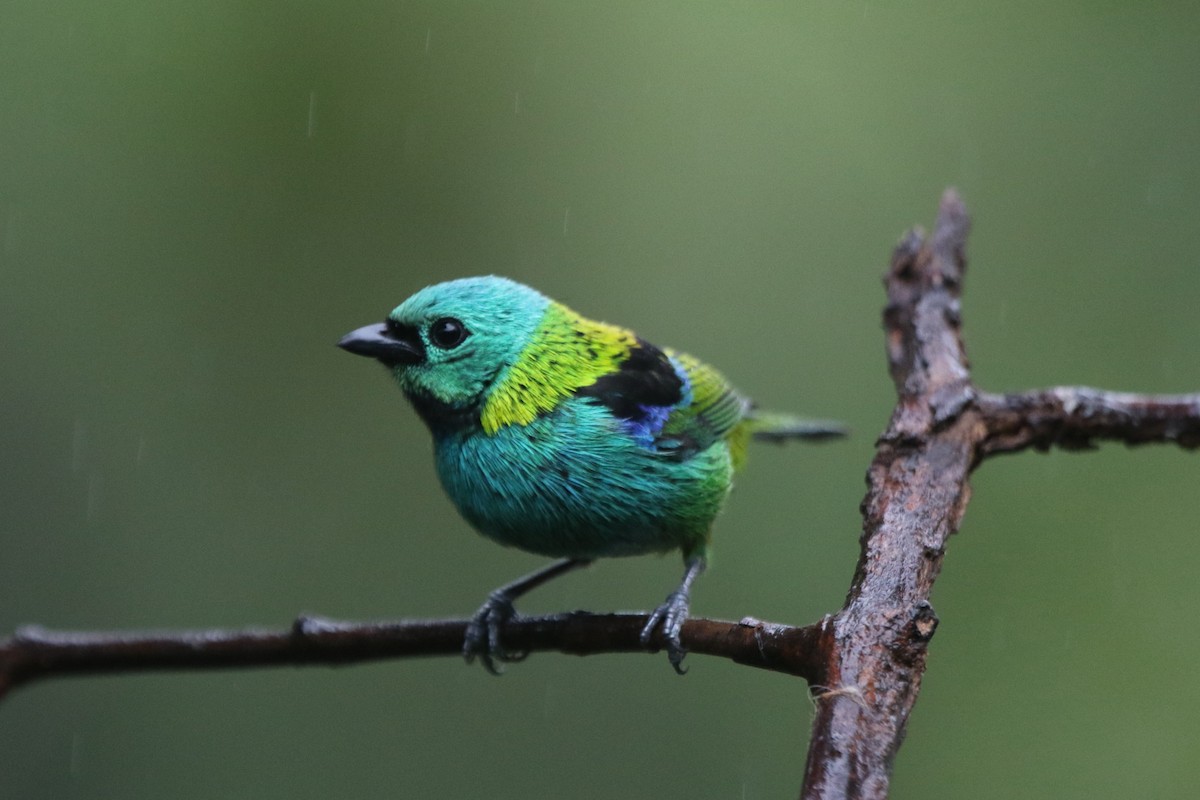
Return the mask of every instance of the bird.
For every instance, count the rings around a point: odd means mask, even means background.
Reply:
[[[492,275],[449,280],[422,288],[393,309],[382,322],[354,329],[338,342],[339,348],[383,363],[432,435],[436,470],[444,490],[463,517],[482,535],[504,545],[559,560],[493,591],[467,624],[462,654],[470,664],[477,656],[489,673],[500,674],[503,663],[520,660],[526,653],[506,651],[500,636],[503,624],[517,616],[514,601],[546,581],[604,558],[681,551],[685,569],[681,582],[649,616],[639,640],[652,651],[659,628],[672,667],[682,675],[685,650],[680,634],[689,612],[692,585],[707,566],[713,524],[731,488],[734,472],[744,464],[748,440],[826,439],[847,433],[842,424],[760,411],[715,369],[688,354],[652,344],[626,328],[591,320],[523,283]]]

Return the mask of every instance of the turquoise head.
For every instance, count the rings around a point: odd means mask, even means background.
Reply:
[[[408,399],[433,430],[478,418],[480,408],[497,379],[514,363],[537,329],[551,300],[535,290],[504,277],[484,276],[453,280],[422,288],[394,309],[382,323],[365,326],[345,335],[338,345],[349,352],[374,358],[390,369]]]

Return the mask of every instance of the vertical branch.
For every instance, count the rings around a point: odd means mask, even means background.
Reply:
[[[986,431],[972,403],[974,395],[960,333],[959,297],[965,265],[965,244],[970,222],[958,196],[950,190],[943,197],[935,230],[929,239],[914,230],[896,248],[886,280],[888,303],[884,316],[890,369],[899,400],[868,472],[868,492],[862,504],[864,519],[860,557],[845,606],[834,618],[834,637],[827,668],[829,685],[821,688],[805,774],[804,798],[886,798],[892,762],[904,736],[907,720],[919,692],[928,644],[938,621],[927,599],[940,569],[946,541],[957,529],[969,497],[968,475],[975,462],[976,446]]]

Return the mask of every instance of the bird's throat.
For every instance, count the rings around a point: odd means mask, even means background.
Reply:
[[[442,434],[466,430],[480,425],[480,411],[476,404],[465,406],[456,406],[425,393],[417,392],[406,392],[407,397],[418,414],[434,434]]]

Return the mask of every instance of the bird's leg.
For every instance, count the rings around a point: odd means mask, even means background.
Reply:
[[[690,591],[692,583],[706,568],[706,559],[700,555],[692,555],[685,560],[686,568],[680,585],[668,595],[664,603],[652,612],[647,623],[641,632],[640,639],[643,646],[650,647],[655,628],[661,623],[663,635],[667,647],[669,661],[677,673],[681,675],[687,671],[681,665],[687,652],[680,640],[681,629],[689,614]]]
[[[467,627],[463,649],[463,656],[469,664],[478,656],[488,672],[496,676],[504,672],[498,662],[515,662],[526,658],[526,652],[510,653],[503,648],[500,639],[500,628],[507,621],[517,616],[513,601],[550,580],[570,571],[587,566],[592,563],[592,559],[576,558],[565,558],[502,586],[491,592],[488,598],[471,619]]]

